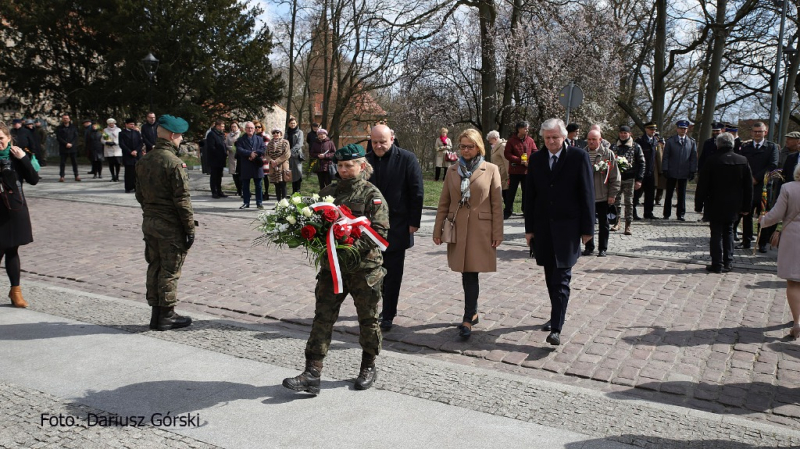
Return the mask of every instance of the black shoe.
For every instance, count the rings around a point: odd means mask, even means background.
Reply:
[[[380,321],[380,329],[385,332],[391,330],[393,326],[393,324],[392,320],[384,319]]]
[[[377,378],[377,371],[375,365],[375,360],[376,356],[363,352],[362,353],[362,360],[358,377],[355,382],[355,390],[365,390],[369,389]]]
[[[758,250],[759,253],[767,253],[768,251],[767,246],[765,245],[759,245]]]
[[[750,242],[743,241],[743,242],[735,247],[738,249],[751,249],[751,245]]]
[[[684,222],[687,220],[683,217],[678,217],[677,220],[683,222]]]
[[[721,267],[720,266],[712,265],[708,265],[705,267],[706,271],[713,273],[721,273],[722,271]]]
[[[733,239],[735,240],[733,241],[740,241],[740,238],[738,233],[734,233]]]
[[[320,392],[320,387],[321,373],[323,366],[322,361],[317,361],[307,360],[305,370],[299,375],[293,378],[287,378],[283,380],[282,385],[287,388],[296,391],[307,392],[317,396]]]
[[[94,175],[95,175],[95,172],[94,171],[90,171],[88,172],[87,173],[87,174]]]
[[[542,330],[545,331],[551,331],[552,327],[551,326],[551,321],[549,320],[543,325],[542,326]]]
[[[263,205],[257,205],[257,209],[262,210],[264,209]]]
[[[251,207],[247,204],[243,204],[243,205],[238,208],[240,209],[245,209]]]
[[[221,198],[225,198],[229,197],[229,196],[223,193],[219,193],[218,196]]]
[[[215,199],[219,199],[220,197],[220,195],[216,194],[212,194],[212,198]]]
[[[160,307],[157,330],[162,331],[187,327],[192,323],[191,317],[178,315],[174,310],[174,306],[172,307]]]
[[[637,215],[639,214],[634,213],[633,216],[633,220],[636,221],[640,221],[641,219],[641,217]]]
[[[598,257],[606,257],[607,255],[607,254],[606,250],[602,250],[598,252]]]
[[[594,250],[593,249],[589,249],[587,248],[580,254],[584,256],[588,256],[592,254]]]
[[[732,264],[724,264],[721,271],[724,273],[731,272],[733,269],[731,265]]]
[[[558,332],[551,332],[546,339],[546,342],[550,344],[551,345],[556,346],[560,345],[560,333]]]
[[[643,219],[652,220],[658,219],[658,218],[651,214],[649,215],[645,215]]]
[[[150,330],[157,330],[158,328],[158,324],[160,311],[160,307],[156,306],[151,306],[151,317],[149,327]]]
[[[468,340],[471,336],[471,326],[467,326],[461,325],[460,324],[459,329],[460,330],[459,335],[462,340]]]
[[[510,218],[512,214],[513,213],[508,212],[504,212],[503,217],[506,220]]]
[[[136,192],[132,189],[128,190],[125,190],[125,193],[132,193]]]

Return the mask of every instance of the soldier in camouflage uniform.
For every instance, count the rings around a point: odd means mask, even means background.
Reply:
[[[145,244],[145,258],[148,264],[146,287],[146,298],[152,309],[150,329],[161,331],[189,326],[192,318],[178,315],[173,309],[177,302],[177,284],[187,252],[194,242],[195,228],[186,165],[177,157],[178,149],[183,134],[189,127],[185,120],[165,114],[158,119],[157,140],[155,147],[144,156],[136,166],[136,198],[143,210],[142,228]]]
[[[342,271],[343,293],[334,295],[332,273],[325,259],[317,276],[315,315],[310,336],[305,350],[306,368],[298,377],[284,379],[283,386],[293,390],[318,394],[323,360],[329,348],[333,327],[337,319],[341,305],[348,293],[352,295],[357,311],[360,329],[359,343],[362,347],[362,360],[355,388],[361,390],[369,389],[376,378],[375,360],[380,351],[382,338],[378,322],[378,305],[381,300],[382,284],[385,272],[381,250],[367,237],[363,235],[353,246],[359,256],[355,260],[348,251],[338,251]],[[372,168],[366,160],[364,149],[358,145],[351,144],[336,151],[335,156],[341,180],[326,187],[320,192],[321,196],[332,195],[335,204],[348,206],[356,217],[365,216],[370,220],[372,228],[385,239],[389,228],[389,209],[379,189],[365,180],[371,176]]]
[[[624,210],[625,222],[624,235],[632,235],[631,224],[633,216],[633,200],[635,192],[641,188],[646,166],[646,162],[643,151],[639,144],[632,139],[630,126],[625,125],[620,125],[618,134],[619,138],[611,148],[617,158],[624,157],[629,162],[629,167],[624,171],[620,171],[622,181],[620,189],[616,196],[617,212],[616,223],[609,229],[616,232],[619,228],[620,217],[622,214],[620,210],[621,201],[624,197]]]

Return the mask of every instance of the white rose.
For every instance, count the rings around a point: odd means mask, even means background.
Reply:
[[[324,203],[325,202],[329,202],[330,203],[334,202],[335,198],[329,195],[323,198]]]
[[[279,207],[288,207],[289,204],[287,200],[284,198],[278,204]]]
[[[293,225],[296,224],[296,219],[292,216],[288,216],[287,215],[286,220],[288,223]]]
[[[292,196],[291,199],[292,203],[296,204],[300,204],[302,202],[302,198],[298,195],[296,196]]]
[[[307,217],[311,217],[313,212],[312,211],[309,207],[305,207],[300,211],[303,216]]]
[[[318,194],[314,193],[311,197],[313,201],[318,201],[320,197]]]

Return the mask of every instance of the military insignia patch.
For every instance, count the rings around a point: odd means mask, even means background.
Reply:
[[[187,168],[187,167],[186,163],[182,163],[182,168]]]
[[[373,203],[374,205],[378,205],[382,204],[382,201],[383,200],[375,198],[377,199],[373,199]]]

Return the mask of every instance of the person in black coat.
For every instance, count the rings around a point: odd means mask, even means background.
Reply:
[[[634,219],[637,219],[636,206],[639,202],[642,195],[644,196],[644,203],[643,207],[644,211],[643,217],[646,219],[655,219],[653,212],[655,203],[656,183],[656,162],[658,147],[659,143],[663,144],[663,139],[660,138],[657,131],[657,125],[652,121],[644,124],[645,133],[634,141],[641,147],[645,160],[645,168],[644,175],[642,179],[642,188],[635,191],[634,200]]]
[[[746,158],[734,153],[734,137],[729,133],[722,133],[717,137],[714,149],[717,153],[707,158],[699,176],[695,197],[695,212],[703,212],[703,220],[709,222],[711,235],[710,246],[712,263],[706,267],[707,271],[718,273],[731,271],[731,265],[733,258],[733,226],[739,215],[747,215],[750,211],[750,204],[753,193],[752,174]]]
[[[121,130],[119,138],[119,145],[122,151],[122,160],[125,168],[124,177],[124,188],[126,193],[132,193],[135,191],[136,179],[135,165],[141,159],[144,146],[141,133],[135,129],[136,121],[131,118],[125,119],[125,129]]]
[[[724,130],[724,124],[715,122],[716,123],[712,123],[712,137],[706,140],[703,144],[702,151],[698,158],[698,172],[702,171],[702,168],[707,161],[714,155],[722,153],[722,151],[718,151],[716,139]]]
[[[66,160],[69,156],[72,165],[75,181],[81,181],[78,172],[77,157],[78,132],[77,128],[71,122],[69,114],[63,113],[61,119],[61,124],[56,128],[55,133],[56,138],[59,144],[60,164],[60,177],[59,182],[64,182]]]
[[[0,259],[5,258],[5,266],[11,287],[9,295],[12,304],[16,307],[24,308],[28,306],[21,293],[20,280],[20,260],[18,252],[19,246],[33,242],[31,223],[27,205],[23,190],[23,181],[35,186],[39,180],[38,174],[27,154],[20,147],[12,145],[10,129],[0,121],[0,196],[2,200],[0,204]]]
[[[385,125],[375,125],[371,131],[371,140],[373,144],[373,151],[367,154],[366,159],[374,167],[369,182],[375,185],[383,195],[388,205],[390,225],[388,235],[389,246],[383,257],[383,266],[386,270],[383,285],[383,305],[381,329],[386,331],[391,329],[393,320],[397,313],[397,306],[404,268],[405,250],[414,246],[414,234],[420,227],[424,193],[422,173],[417,159],[414,154],[395,145],[392,131]]]
[[[146,120],[141,129],[142,138],[144,142],[145,148],[145,152],[151,151],[154,147],[156,143],[157,135],[157,128],[156,117],[153,112],[148,112],[146,116]]]
[[[752,173],[753,193],[751,208],[751,213],[743,216],[741,221],[743,226],[742,242],[739,248],[749,249],[753,240],[753,215],[757,218],[761,211],[761,199],[764,186],[764,178],[766,174],[777,168],[779,160],[779,146],[765,139],[767,128],[763,122],[756,122],[751,129],[752,140],[742,144],[741,155],[747,158]],[[767,253],[767,244],[775,227],[763,228],[757,245],[760,253]]]
[[[594,236],[595,198],[593,180],[593,170],[586,151],[575,147],[568,147],[565,143],[567,132],[563,121],[559,119],[549,119],[542,124],[540,134],[544,139],[547,150],[534,153],[529,161],[525,189],[525,231],[528,244],[532,242],[537,265],[544,266],[547,287],[552,307],[550,320],[543,328],[551,332],[545,340],[552,345],[558,345],[569,299],[571,270],[581,253],[581,243],[585,244]]]
[[[256,203],[258,208],[263,208],[262,201],[263,201],[262,180],[264,178],[263,163],[263,158],[266,152],[266,147],[262,136],[255,134],[255,126],[253,122],[245,122],[244,127],[245,133],[238,138],[235,144],[239,162],[238,165],[243,191],[243,203],[240,209],[249,208],[251,196],[250,185],[251,178],[254,182],[256,193]]]
[[[225,144],[225,136],[224,131],[225,125],[223,120],[216,120],[212,129],[207,135],[204,150],[208,155],[208,162],[210,173],[210,186],[212,197],[214,199],[228,197],[222,191],[222,186],[221,186],[224,169],[227,163],[227,148]]]

